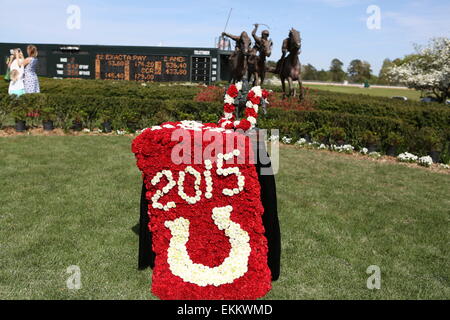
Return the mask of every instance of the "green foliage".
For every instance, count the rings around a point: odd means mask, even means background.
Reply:
[[[330,129],[330,142],[334,144],[343,144],[346,138],[346,133],[344,128],[338,127],[333,127],[331,128]]]
[[[405,140],[401,135],[395,132],[390,132],[387,136],[386,141],[385,139],[385,144],[390,147],[396,147],[400,146],[404,144]]]
[[[173,83],[143,83],[131,81],[94,80],[69,79],[59,80],[44,78],[39,78],[41,90],[41,93],[52,94],[66,94],[80,96],[86,95],[91,96],[95,95],[109,97],[130,97],[144,99],[170,100],[183,99],[187,99],[192,100],[200,90],[200,86],[194,85],[184,85]],[[8,83],[0,80],[0,92],[4,93],[8,92]]]
[[[24,120],[33,125],[34,121],[53,120],[55,125],[66,130],[72,127],[74,121],[79,121],[87,128],[101,127],[102,122],[110,122],[113,129],[133,131],[168,121],[195,120],[206,122],[217,122],[223,112],[221,102],[199,102],[194,100],[201,88],[197,86],[148,83],[144,87],[141,83],[112,81],[56,80],[42,79],[44,93],[13,97],[0,94],[0,124],[11,123],[13,119]],[[393,146],[399,149],[423,155],[431,151],[440,151],[445,156],[448,152],[445,142],[450,140],[450,108],[437,104],[427,104],[418,102],[393,100],[388,98],[317,90],[311,90],[311,108],[304,109],[274,108],[274,102],[269,106],[267,115],[260,114],[257,125],[261,128],[279,129],[281,134],[297,139],[308,136],[327,143],[341,144],[345,142],[357,147],[365,147],[369,144],[376,143],[382,152]],[[40,114],[38,119],[27,117],[29,113]],[[267,87],[276,91],[282,90],[277,87]]]
[[[327,144],[339,144],[337,145],[343,144],[346,138],[346,133],[344,128],[338,127],[329,127],[328,125],[324,125],[324,126],[312,132],[312,136],[314,139],[316,141]]]
[[[444,140],[441,134],[440,134],[434,129],[429,127],[425,127],[420,130],[418,144],[424,147],[425,149],[433,151],[441,151],[442,148],[444,144]]]
[[[329,72],[331,77],[331,80],[335,82],[342,82],[345,78],[346,75],[342,68],[344,64],[343,63],[343,62],[336,58],[332,60]]]
[[[64,129],[69,129],[74,121],[80,122],[88,128],[100,127],[101,123],[109,120],[112,124],[114,129],[129,129],[134,130],[157,124],[166,121],[173,121],[187,119],[194,119],[206,122],[216,122],[221,112],[221,104],[215,103],[178,100],[144,99],[124,97],[106,97],[97,95],[91,96],[81,96],[57,94],[35,94],[26,95],[16,98],[11,98],[7,96],[0,96],[1,108],[1,114],[9,115],[17,120],[27,120],[27,114],[31,111],[37,112],[43,120],[55,120],[56,125]]]
[[[328,126],[324,126],[312,132],[312,136],[314,139],[314,140],[319,142],[328,144],[329,142],[330,134],[330,130]]]
[[[368,146],[373,145],[379,145],[381,141],[380,136],[375,132],[369,130],[365,130],[362,135],[362,139],[361,139],[364,144]]]
[[[314,66],[310,64],[305,64],[307,65],[302,66],[302,79],[305,80],[318,80],[318,71]]]
[[[392,67],[395,64],[388,58],[384,60],[378,76],[378,80],[377,83],[380,84],[384,84],[388,85],[392,84],[396,84],[395,81],[392,81],[389,76],[389,72]]]
[[[10,97],[5,95],[0,97],[0,129],[2,125],[6,120],[7,120],[11,112],[10,107]]]
[[[348,69],[348,74],[351,81],[359,83],[363,82],[370,79],[372,70],[371,71],[371,66],[368,62],[359,60],[360,59],[355,59],[350,62]]]
[[[321,92],[320,94],[314,96],[314,107],[317,109],[343,113],[348,113],[358,115],[364,115],[382,117],[387,117],[402,120],[417,127],[432,127],[442,130],[450,126],[450,108],[437,104],[428,104],[419,102],[395,100],[381,97],[374,97],[366,95],[353,95],[338,93],[333,93],[329,92],[325,94]]]

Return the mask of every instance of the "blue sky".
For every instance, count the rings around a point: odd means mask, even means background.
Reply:
[[[302,64],[310,63],[319,68],[328,68],[332,58],[339,58],[347,65],[353,58],[368,60],[377,74],[384,58],[396,58],[412,52],[414,43],[426,44],[429,38],[439,36],[450,37],[450,0],[397,0],[393,1],[359,0],[330,0],[234,1],[187,1],[173,0],[169,1],[137,0],[120,1],[86,0],[32,0],[10,1],[0,0],[1,11],[0,20],[0,42],[50,43],[73,44],[141,45],[188,46],[212,47],[215,39],[223,30],[229,10],[233,8],[227,31],[237,34],[244,30],[251,32],[253,22],[264,23],[270,26],[271,36],[274,42],[273,61],[281,54],[281,43],[292,26],[301,32],[303,41],[301,58]],[[381,30],[369,30],[365,24],[369,15],[365,12],[369,5],[377,5],[381,10]],[[66,11],[69,5],[78,5],[81,11],[81,29],[72,31],[65,26],[69,16]]]

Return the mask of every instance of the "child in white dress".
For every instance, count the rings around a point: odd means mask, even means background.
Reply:
[[[25,93],[24,80],[24,68],[23,63],[24,59],[22,51],[19,49],[14,49],[9,64],[11,81],[10,82],[8,92],[11,95],[15,95],[19,96]]]

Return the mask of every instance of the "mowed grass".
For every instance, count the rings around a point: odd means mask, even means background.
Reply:
[[[280,280],[273,283],[273,290],[264,298],[271,299],[450,299],[449,251],[450,176],[421,169],[360,159],[323,152],[282,146],[280,150],[280,170],[277,176],[278,204],[282,235],[282,268]],[[17,137],[0,139],[0,299],[154,299],[150,292],[151,270],[137,271],[138,236],[135,232],[139,214],[141,177],[130,149],[131,137],[79,136],[60,137]],[[366,268],[374,264],[381,268],[381,290],[368,290]],[[68,290],[66,269],[71,265],[80,266],[82,289]]]
[[[344,86],[322,85],[309,84],[305,84],[305,86],[311,89],[323,90],[335,92],[354,94],[364,94],[373,96],[377,96],[386,97],[390,98],[394,96],[404,96],[411,100],[416,101],[420,100],[420,92],[415,90],[409,89],[383,88],[372,88],[374,87],[366,88],[360,87]]]

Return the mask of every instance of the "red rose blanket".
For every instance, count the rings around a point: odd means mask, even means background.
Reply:
[[[251,139],[243,134],[220,127],[215,124],[202,124],[190,121],[170,122],[144,130],[133,142],[132,150],[136,157],[138,168],[142,171],[147,190],[146,196],[149,201],[148,213],[150,218],[149,227],[153,234],[153,250],[156,256],[152,280],[152,292],[161,299],[254,299],[264,296],[271,288],[271,275],[267,263],[267,243],[262,222],[263,209],[260,197],[260,187],[255,167]]]

